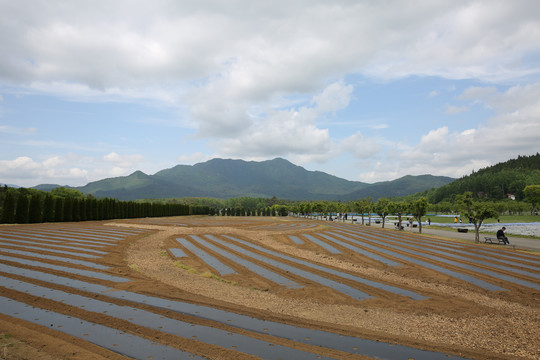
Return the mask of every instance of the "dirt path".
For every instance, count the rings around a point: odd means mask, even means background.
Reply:
[[[7,239],[0,242],[0,264],[88,281],[88,276],[16,262],[59,253],[23,248],[20,239],[61,248],[55,231],[68,231],[73,240],[105,242],[119,235],[121,239],[101,248],[107,253],[92,261],[110,268],[99,272],[126,278],[128,282],[114,282],[92,278],[91,282],[109,288],[114,291],[94,293],[40,280],[6,270],[0,270],[1,276],[104,301],[150,311],[163,317],[219,329],[283,347],[330,358],[366,358],[355,351],[315,347],[308,341],[300,342],[237,327],[208,318],[174,312],[113,297],[117,293],[125,292],[200,305],[284,324],[349,336],[403,345],[410,348],[477,359],[535,359],[540,357],[540,301],[540,257],[515,251],[442,240],[434,242],[413,234],[346,224],[327,224],[296,219],[182,217],[178,218],[142,219],[104,223],[52,224],[0,227],[0,237]],[[35,350],[52,358],[121,358],[118,354],[73,336],[69,336],[10,316],[0,315],[4,354],[0,358],[13,359],[32,358]],[[110,315],[93,312],[24,293],[16,288],[2,287],[2,295],[11,299],[114,328],[207,358],[239,358],[239,353],[233,349],[163,333],[159,330],[133,324]],[[176,241],[179,237],[198,247],[235,272],[225,276]],[[240,265],[238,259],[247,260],[299,285],[296,289],[280,286],[262,274]],[[82,242],[77,245],[81,253],[91,256],[96,244]],[[470,278],[504,290],[489,290],[465,280]],[[359,300],[346,294],[347,289],[368,295],[367,299]],[[40,262],[65,266],[65,261],[39,258]],[[175,259],[171,249],[182,249],[187,256]],[[397,262],[400,266],[392,266],[378,260],[373,255]],[[341,286],[334,288],[317,282],[323,278]],[[317,242],[333,246],[338,252],[332,253]],[[116,235],[112,231],[135,231],[139,233]],[[77,255],[62,254],[71,261],[78,259]],[[72,264],[74,268],[88,270],[88,266]],[[296,236],[302,243],[297,245],[289,235]],[[416,301],[410,293],[426,299]],[[35,256],[14,251],[35,252]],[[443,274],[438,268],[452,271]],[[430,263],[437,268],[426,268]]]

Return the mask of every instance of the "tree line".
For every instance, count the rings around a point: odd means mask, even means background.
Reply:
[[[439,213],[456,213],[470,222],[475,227],[475,241],[479,243],[479,229],[486,219],[498,217],[502,214],[515,212],[520,213],[524,210],[538,214],[538,207],[540,203],[540,185],[528,185],[522,190],[528,203],[509,200],[495,202],[493,201],[480,200],[474,197],[472,192],[468,191],[454,196],[454,201],[441,211],[441,204],[430,204],[427,197],[413,197],[406,200],[398,199],[381,198],[376,201],[369,197],[345,203],[328,201],[319,201],[299,202],[289,207],[290,211],[295,214],[323,216],[329,217],[333,214],[339,213],[346,217],[350,212],[361,219],[361,223],[365,225],[365,217],[370,225],[372,215],[378,215],[382,222],[382,227],[385,227],[386,218],[391,215],[397,217],[397,229],[403,229],[402,222],[404,217],[410,220],[414,219],[418,222],[419,232],[422,233],[422,219],[428,212]]]
[[[441,187],[424,192],[420,195],[427,197],[430,203],[439,203],[445,201],[454,201],[456,196],[463,193],[468,192],[472,193],[473,198],[486,199],[495,201],[505,199],[509,196],[513,196],[516,200],[521,201],[526,199],[526,195],[523,190],[529,185],[535,185],[540,184],[540,153],[530,156],[520,156],[514,159],[475,171],[470,174]]]
[[[411,196],[404,198],[381,198],[375,201],[370,197],[347,202],[335,201],[294,201],[274,198],[257,198],[243,197],[227,199],[195,198],[125,201],[109,198],[97,199],[91,195],[85,195],[78,190],[60,187],[48,192],[33,189],[0,187],[0,222],[5,223],[26,223],[101,220],[129,218],[193,215],[242,216],[286,216],[291,213],[296,214],[317,214],[321,216],[339,213],[343,214],[354,213],[359,215],[362,224],[371,223],[371,215],[379,215],[384,227],[387,216],[398,216],[398,228],[402,227],[402,217],[416,219],[421,233],[422,219],[428,212],[435,214],[444,213],[463,213],[466,218],[475,219],[482,210],[485,216],[496,214],[520,214],[526,211],[537,212],[540,201],[540,185],[529,185],[522,190],[527,201],[508,200],[492,201],[474,198],[472,191],[453,196],[453,201],[442,201],[433,205],[426,196]]]
[[[86,196],[77,190],[62,188],[53,189],[50,193],[33,189],[19,188],[15,189],[5,186],[0,189],[0,204],[1,208],[0,223],[14,223],[69,222],[148,217],[177,216],[203,214],[207,215],[210,211],[209,207],[146,201],[121,201],[110,198],[102,198],[98,199],[90,195]]]
[[[289,211],[289,207],[294,201],[283,199],[279,199],[275,197],[270,198],[256,197],[258,198],[244,196],[234,198],[222,199],[203,197],[199,198],[195,197],[165,199],[159,200],[166,203],[181,204],[197,207],[209,207],[209,215],[228,216],[287,216]]]

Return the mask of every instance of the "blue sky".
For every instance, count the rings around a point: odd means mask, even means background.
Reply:
[[[216,157],[259,161],[282,157],[309,170],[323,171],[347,179],[372,183],[412,175],[430,174],[459,177],[486,166],[540,150],[540,3],[536,1],[384,1],[202,1],[32,1],[32,7],[22,1],[0,1],[0,182],[25,186],[49,183],[75,186],[108,177],[127,175],[137,170],[150,174],[180,164],[192,164]]]

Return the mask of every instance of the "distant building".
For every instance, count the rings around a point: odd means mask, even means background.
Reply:
[[[508,193],[507,195],[508,199],[513,200],[515,200],[516,199],[514,194],[512,194]]]

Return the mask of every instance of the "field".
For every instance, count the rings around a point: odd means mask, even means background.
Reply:
[[[0,226],[0,359],[257,359],[540,359],[540,254],[366,226],[288,218],[226,217],[176,217],[97,222]]]
[[[540,222],[540,215],[502,215],[497,218],[488,218],[483,221],[484,224],[494,224],[499,222],[504,223],[535,223]],[[428,217],[431,218],[431,222],[442,223],[454,223],[454,216],[440,216],[434,215],[432,216],[426,216],[421,219],[426,222]]]

